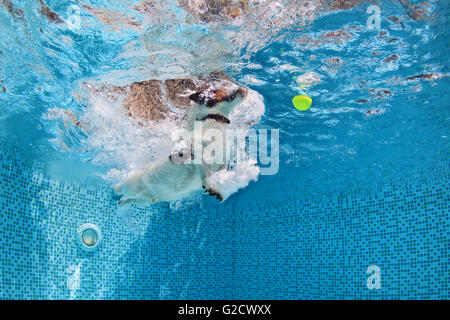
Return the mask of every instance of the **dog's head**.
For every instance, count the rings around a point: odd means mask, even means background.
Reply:
[[[209,87],[202,91],[198,91],[190,95],[189,98],[193,101],[201,105],[205,105],[206,107],[211,108],[223,102],[232,102],[237,99],[245,97],[247,90],[246,88],[233,84],[232,86],[219,88]]]
[[[205,79],[201,79],[204,85],[190,94],[189,99],[201,107],[197,116],[197,120],[212,119],[228,124],[230,122],[227,118],[233,108],[243,100],[248,95],[248,89],[235,83],[224,77],[209,77]]]

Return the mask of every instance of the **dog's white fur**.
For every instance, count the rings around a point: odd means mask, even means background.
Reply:
[[[115,191],[122,196],[119,202],[119,206],[127,206],[132,204],[143,205],[148,205],[163,201],[170,201],[184,198],[202,189],[207,193],[208,192],[223,201],[230,195],[229,192],[222,192],[215,187],[213,191],[209,185],[208,178],[211,174],[222,170],[226,170],[222,164],[196,164],[191,161],[191,163],[176,163],[169,157],[165,160],[149,166],[135,173],[131,176],[122,184],[115,187]],[[203,106],[198,106],[198,110],[193,116],[193,120],[188,125],[188,129],[193,137],[198,137],[193,130],[195,126],[195,122],[202,118],[208,114],[219,114],[228,116],[234,107],[239,103],[243,102],[247,97],[241,98],[239,97],[230,102],[222,102],[211,108]],[[215,129],[219,130],[225,134],[226,124],[217,121],[212,119],[202,121],[202,130]],[[184,155],[184,159],[191,158],[191,149],[183,148],[173,151],[176,153],[182,151]],[[211,141],[202,140],[201,142],[203,146]]]
[[[168,201],[175,200],[186,197],[198,190],[202,189],[202,183],[203,169],[201,165],[191,164],[187,165],[183,164],[175,164],[170,159],[150,166],[142,170],[137,172],[127,179],[125,183],[116,187],[116,192],[123,195],[119,203],[120,205],[133,204],[146,205],[163,201]]]

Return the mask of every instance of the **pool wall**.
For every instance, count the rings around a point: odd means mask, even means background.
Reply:
[[[279,209],[271,208],[255,210],[244,210],[238,215],[236,244],[232,247],[235,260],[235,297],[242,299],[263,299],[267,297],[282,299],[449,299],[449,220],[449,184],[447,179],[426,185],[385,186],[371,194],[344,194],[316,199],[301,198],[276,204]],[[368,267],[374,265],[380,268],[381,289],[368,289],[367,280],[373,273],[366,273]]]
[[[147,208],[118,212],[116,199],[108,186],[95,184],[77,185],[45,179],[41,169],[31,162],[24,160],[22,153],[4,143],[0,146],[4,152],[0,156],[0,284],[0,299],[120,299],[231,298],[232,291],[231,280],[232,269],[230,236],[232,221],[228,219],[224,206],[216,205],[216,210],[202,210],[201,206],[215,200],[206,198],[202,201],[184,205],[182,210],[164,203]],[[101,230],[103,237],[102,243],[95,252],[84,252],[77,244],[76,233],[79,226],[87,222],[96,224]]]
[[[44,170],[3,141],[0,159],[0,299],[310,299],[364,299],[449,298],[449,174],[439,173],[433,183],[384,186],[369,193],[346,193],[316,197],[288,192],[284,201],[241,201],[245,195],[221,205],[211,198],[203,197],[182,204],[160,204],[147,208],[118,212],[114,195],[107,185],[92,184],[74,185],[68,182],[57,182],[45,177]],[[103,235],[103,242],[95,252],[86,252],[78,247],[75,236],[78,226],[87,222],[97,224]],[[366,268],[375,264],[381,269],[381,289],[368,289]]]

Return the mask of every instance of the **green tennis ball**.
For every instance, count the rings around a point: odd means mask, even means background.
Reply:
[[[296,95],[292,100],[293,104],[295,108],[301,111],[305,111],[309,109],[312,103],[312,99],[310,97],[301,95]]]

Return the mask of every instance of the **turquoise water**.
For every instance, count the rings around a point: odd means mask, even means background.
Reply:
[[[414,20],[398,1],[380,1],[380,30],[369,30],[366,24],[368,3],[349,10],[336,11],[310,6],[303,11],[301,2],[287,1],[284,7],[266,9],[230,23],[217,18],[206,22],[171,1],[151,5],[136,1],[129,5],[118,1],[48,1],[47,6],[67,22],[56,23],[42,16],[40,1],[11,1],[15,11],[4,1],[0,3],[0,22],[3,30],[0,40],[0,98],[1,176],[0,191],[2,248],[0,252],[1,282],[0,298],[103,298],[107,299],[222,298],[285,298],[292,299],[337,298],[449,298],[448,236],[449,232],[449,57],[449,5],[447,1],[430,2],[423,13],[424,19]],[[181,201],[119,211],[112,187],[119,177],[161,151],[161,145],[141,129],[123,121],[113,122],[107,104],[92,103],[85,83],[126,84],[135,81],[207,74],[218,71],[263,95],[266,110],[257,128],[280,129],[280,169],[276,175],[261,177],[220,204],[213,198],[197,194]],[[86,253],[78,248],[75,238],[77,228],[88,221],[102,228],[103,242],[97,251]],[[382,273],[381,289],[368,290],[366,268],[378,264]],[[291,98],[300,93],[312,96],[313,106],[304,113],[293,108]],[[90,124],[85,127],[74,125],[76,121]]]

